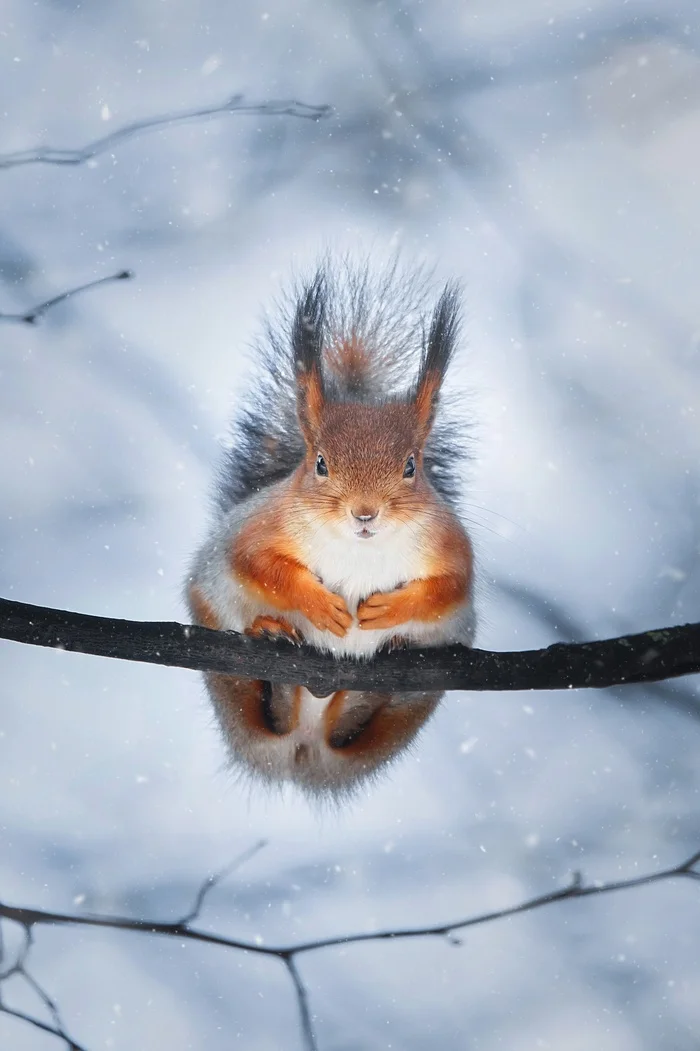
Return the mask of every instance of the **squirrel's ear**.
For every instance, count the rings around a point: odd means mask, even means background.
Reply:
[[[459,328],[459,289],[454,284],[447,284],[434,310],[428,335],[424,347],[419,375],[414,391],[413,398],[417,416],[419,435],[421,442],[427,438],[434,420],[441,386],[454,351]]]
[[[303,435],[309,445],[313,445],[313,438],[318,429],[325,396],[321,363],[322,359],[326,309],[325,283],[323,274],[320,270],[311,282],[303,291],[296,309],[292,331],[292,345],[297,387],[297,412]]]

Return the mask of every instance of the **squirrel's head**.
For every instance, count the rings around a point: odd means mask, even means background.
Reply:
[[[393,694],[369,691],[337,691],[328,697],[318,698],[302,687],[277,685],[259,681],[239,681],[225,675],[211,674],[208,681],[218,716],[235,765],[240,771],[272,784],[293,783],[312,796],[341,800],[367,780],[377,776],[382,768],[408,748],[441,700],[442,692],[402,693]]]
[[[327,331],[324,281],[319,274],[302,295],[296,311],[292,335],[297,387],[297,415],[307,451],[297,477],[297,483],[304,495],[312,496],[316,514],[362,540],[368,540],[383,529],[413,520],[429,483],[424,474],[423,454],[435,417],[442,383],[454,350],[458,328],[458,298],[456,288],[448,285],[438,300],[426,335],[417,377],[402,395],[387,395],[373,389],[373,351],[354,335],[342,339]]]

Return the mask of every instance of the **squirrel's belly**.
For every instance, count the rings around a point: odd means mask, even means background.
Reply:
[[[411,621],[391,629],[371,630],[360,629],[356,621],[350,627],[344,637],[340,638],[328,631],[319,631],[299,614],[292,614],[287,616],[304,635],[306,642],[316,648],[332,654],[337,657],[361,657],[370,658],[396,638],[405,638],[411,646],[428,646],[437,645],[454,639],[454,619],[450,618],[438,624],[427,624]]]
[[[415,534],[407,529],[400,529],[386,536],[364,540],[344,537],[319,538],[314,550],[309,553],[308,564],[329,590],[343,597],[350,612],[354,614],[359,603],[375,592],[389,592],[420,575],[422,569],[420,552],[417,548]]]
[[[304,634],[306,642],[318,649],[328,652],[337,657],[371,657],[394,636],[398,634],[399,629],[369,631],[360,629],[356,622],[351,625],[344,637],[340,638],[328,631],[319,631],[303,618],[299,618],[298,626]]]

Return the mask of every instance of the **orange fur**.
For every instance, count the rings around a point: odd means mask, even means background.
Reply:
[[[321,376],[318,368],[315,367],[308,372],[301,374],[298,378],[298,415],[301,428],[307,442],[311,442],[319,426],[324,405],[323,389]]]
[[[408,744],[425,722],[434,709],[441,695],[437,694],[413,695],[409,703],[405,700],[394,704],[393,694],[377,692],[355,693],[348,691],[337,691],[330,701],[324,714],[324,736],[329,744],[334,729],[347,706],[362,702],[368,718],[356,738],[348,744],[336,749],[338,754],[352,760],[368,759],[373,764],[382,762],[394,755]]]
[[[278,736],[265,725],[262,707],[263,684],[262,680],[244,680],[218,673],[210,673],[206,677],[209,688],[216,702],[223,725],[228,727],[243,726],[252,733],[271,737]],[[288,637],[294,641],[301,641],[301,635],[284,618],[258,617],[245,634],[256,636],[270,634]],[[189,599],[195,623],[213,630],[220,630],[220,624],[212,608],[195,585],[189,588]],[[289,714],[289,725],[284,732],[290,732],[298,725],[301,703],[301,687],[295,687],[292,708]]]
[[[249,734],[253,737],[276,738],[287,735],[297,728],[301,712],[302,688],[297,686],[292,689],[291,704],[278,695],[276,702],[273,706],[277,718],[281,723],[281,728],[276,731],[269,728],[264,719],[262,700],[263,696],[263,682],[259,680],[243,680],[217,673],[207,675],[207,682],[216,704],[220,720],[231,739],[240,739],[241,734]]]
[[[452,613],[464,599],[467,593],[467,584],[465,579],[443,576],[415,580],[392,592],[374,594],[358,607],[357,614],[360,627],[364,630],[393,628],[412,620],[431,623]]]
[[[196,585],[192,585],[189,590],[189,599],[195,623],[201,626],[214,630],[220,630],[221,625],[213,609],[204,597],[201,591]]]
[[[301,611],[318,630],[327,630],[342,638],[352,622],[344,600],[324,587],[307,567],[295,557],[294,546],[281,530],[266,534],[265,547],[261,545],[259,523],[252,522],[242,529],[233,543],[230,559],[232,568],[240,581],[260,598],[282,611]]]
[[[439,374],[431,371],[426,374],[420,385],[416,394],[415,405],[418,427],[423,441],[427,438],[433,423],[437,399],[441,384],[441,378]]]
[[[301,643],[303,640],[301,633],[294,627],[283,617],[276,618],[269,616],[261,615],[256,617],[251,626],[245,630],[245,634],[252,637],[260,637],[271,636],[287,638],[296,643]]]
[[[349,693],[346,689],[334,692],[325,710],[323,718],[324,724],[324,737],[328,738],[335,724]]]
[[[358,622],[363,630],[376,630],[397,627],[411,620],[430,623],[446,617],[461,605],[468,596],[471,586],[473,556],[470,541],[456,521],[445,518],[432,533],[430,556],[430,575],[413,580],[400,588],[388,593],[374,593],[357,607]]]

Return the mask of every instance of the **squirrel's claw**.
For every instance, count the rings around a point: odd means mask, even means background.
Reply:
[[[385,652],[391,652],[399,650],[406,650],[410,648],[410,643],[407,637],[397,634],[388,639],[382,648]]]
[[[283,617],[274,617],[266,615],[261,615],[256,617],[252,624],[245,631],[246,635],[257,638],[284,639],[296,645],[302,644],[304,640],[303,635]]]

